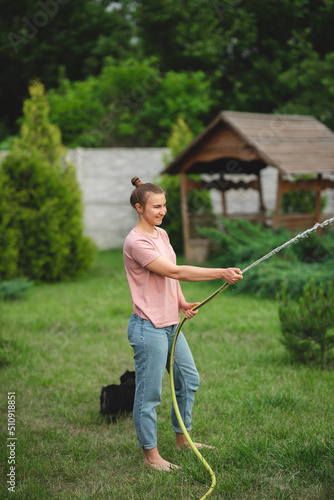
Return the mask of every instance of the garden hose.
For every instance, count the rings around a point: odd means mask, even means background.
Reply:
[[[192,450],[196,455],[204,466],[209,472],[211,477],[211,485],[209,489],[206,493],[200,500],[207,498],[212,492],[216,485],[216,477],[213,471],[210,466],[204,458],[196,447],[191,439],[189,434],[186,429],[180,413],[176,398],[174,383],[173,370],[174,361],[176,344],[182,327],[187,319],[185,316],[179,324],[175,333],[171,350],[170,361],[170,382],[172,398],[173,403],[175,412],[180,426],[184,435]],[[192,308],[193,312],[206,304],[210,301],[229,286],[228,282],[221,286],[221,287],[203,301]]]

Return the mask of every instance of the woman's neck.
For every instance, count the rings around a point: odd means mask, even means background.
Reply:
[[[136,226],[137,229],[151,236],[152,237],[157,237],[157,229],[153,226],[147,224],[143,224],[139,222],[138,223]]]

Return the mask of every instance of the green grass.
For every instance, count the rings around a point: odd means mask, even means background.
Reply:
[[[164,376],[162,403],[158,409],[158,438],[161,455],[181,466],[183,472],[161,473],[147,469],[142,463],[143,453],[138,446],[131,417],[120,418],[117,425],[108,425],[99,413],[99,396],[103,385],[119,382],[119,376],[127,369],[133,369],[132,351],[128,343],[126,329],[132,306],[120,251],[100,252],[95,267],[84,277],[71,283],[33,286],[24,300],[0,303],[1,330],[3,338],[1,348],[1,432],[2,498],[31,499],[153,499],[199,499],[210,487],[210,476],[191,451],[175,451],[173,432],[170,425],[170,391],[168,374]],[[201,379],[193,413],[193,439],[215,445],[215,450],[204,450],[203,455],[217,475],[217,486],[210,498],[246,500],[290,499],[309,500],[334,498],[334,426],[333,373],[292,363],[281,343],[276,302],[238,294],[237,285],[226,290],[202,309],[193,320],[186,322],[183,330],[191,347]],[[7,392],[16,392],[16,494],[7,491],[6,476],[8,472],[7,425]],[[219,283],[183,283],[182,288],[188,301],[201,301],[218,287]]]

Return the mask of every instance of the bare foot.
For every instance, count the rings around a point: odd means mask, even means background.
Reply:
[[[190,445],[184,435],[180,433],[175,433],[176,439],[176,446],[178,450],[180,450],[184,447],[189,448],[191,448]],[[214,449],[214,447],[209,445],[207,445],[200,443],[196,443],[194,442],[195,447],[199,450],[203,448],[212,449]]]
[[[156,470],[165,471],[169,471],[174,470],[179,468],[178,466],[167,461],[162,458],[159,453],[157,448],[153,448],[155,449],[148,450],[144,450],[144,456],[145,454],[144,461],[145,465],[147,465],[155,469]]]
[[[158,462],[154,463],[149,461],[145,459],[144,460],[145,465],[147,465],[156,470],[164,471],[168,471],[175,470],[179,468],[178,466],[167,461],[161,458],[162,459]]]

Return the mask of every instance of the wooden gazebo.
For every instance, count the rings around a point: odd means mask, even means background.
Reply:
[[[312,116],[267,114],[224,111],[182,152],[162,171],[171,175],[180,174],[183,224],[186,260],[193,260],[191,236],[191,219],[187,205],[187,194],[190,190],[199,188],[216,189],[222,193],[222,214],[228,217],[224,194],[230,189],[254,189],[258,191],[259,209],[257,213],[246,215],[249,219],[262,222],[273,227],[284,226],[294,230],[301,230],[310,227],[316,222],[321,221],[321,194],[324,189],[334,189],[333,175],[334,171],[334,133]],[[289,190],[312,190],[316,192],[316,201],[313,214],[301,214],[281,215],[281,196]],[[278,168],[278,180],[276,206],[273,216],[267,213],[263,200],[260,172],[267,166]],[[201,182],[196,182],[188,177],[191,174],[206,174]],[[308,181],[299,178],[306,174],[312,176]],[[236,183],[233,178],[239,175],[239,179]],[[251,178],[244,181],[244,174]]]

